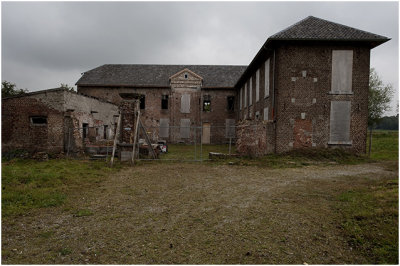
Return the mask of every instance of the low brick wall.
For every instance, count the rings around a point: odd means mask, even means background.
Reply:
[[[271,134],[273,126],[272,122],[264,121],[245,120],[238,123],[236,130],[236,134],[237,138],[236,143],[236,147],[237,153],[243,156],[255,157],[259,157],[273,152],[272,141],[268,138],[273,138],[273,135]]]

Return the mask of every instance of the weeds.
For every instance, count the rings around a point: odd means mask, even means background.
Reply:
[[[104,162],[93,162],[69,160],[52,160],[44,162],[38,162],[30,160],[24,160],[18,159],[2,164],[2,213],[3,217],[23,214],[33,209],[38,208],[53,207],[62,205],[67,198],[68,191],[84,187],[100,181],[112,171],[118,170],[121,166],[117,165],[112,170],[105,165]]]
[[[338,197],[339,203],[339,208],[343,215],[343,221],[341,225],[348,240],[350,246],[360,251],[364,256],[370,260],[369,263],[376,264],[398,264],[398,180],[390,180],[371,185],[368,189],[358,190],[352,190],[342,193]]]

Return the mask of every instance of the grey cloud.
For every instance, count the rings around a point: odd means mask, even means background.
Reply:
[[[371,66],[375,67],[386,83],[390,81],[398,92],[398,3],[394,2],[2,2],[2,80],[8,80],[16,83],[19,87],[34,90],[55,87],[62,83],[74,84],[82,72],[107,63],[215,64],[229,64],[244,65],[249,63],[269,36],[310,15],[315,16],[393,38],[390,42],[371,50]]]

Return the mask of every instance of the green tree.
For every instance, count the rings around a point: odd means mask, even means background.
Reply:
[[[369,84],[368,112],[368,125],[370,130],[370,134],[369,149],[368,154],[370,155],[371,150],[372,138],[373,130],[382,118],[384,113],[390,110],[390,104],[391,98],[393,94],[393,89],[391,84],[384,84],[381,78],[373,67],[370,71]]]
[[[6,81],[2,81],[2,98],[7,97],[14,96],[27,93],[29,91],[25,89],[18,89],[16,88],[16,84]]]
[[[75,91],[74,88],[75,87],[70,86],[67,84],[65,84],[61,83],[60,88],[66,89],[70,91]]]

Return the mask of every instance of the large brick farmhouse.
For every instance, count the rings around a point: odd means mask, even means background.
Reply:
[[[236,132],[231,131],[233,125],[245,125],[255,126],[260,130],[248,141],[256,143],[263,153],[281,153],[295,148],[316,147],[345,147],[359,153],[364,153],[366,146],[369,71],[370,67],[370,50],[390,39],[385,37],[314,17],[310,16],[287,28],[269,37],[248,66],[202,65],[104,65],[85,72],[76,84],[78,93],[98,98],[117,105],[126,98],[139,98],[142,118],[145,126],[152,129],[154,138],[164,139],[170,142],[186,142],[201,141],[205,143],[223,143]],[[189,127],[198,127],[201,131],[201,137],[194,131],[184,130]],[[247,132],[242,130],[238,140]]]

